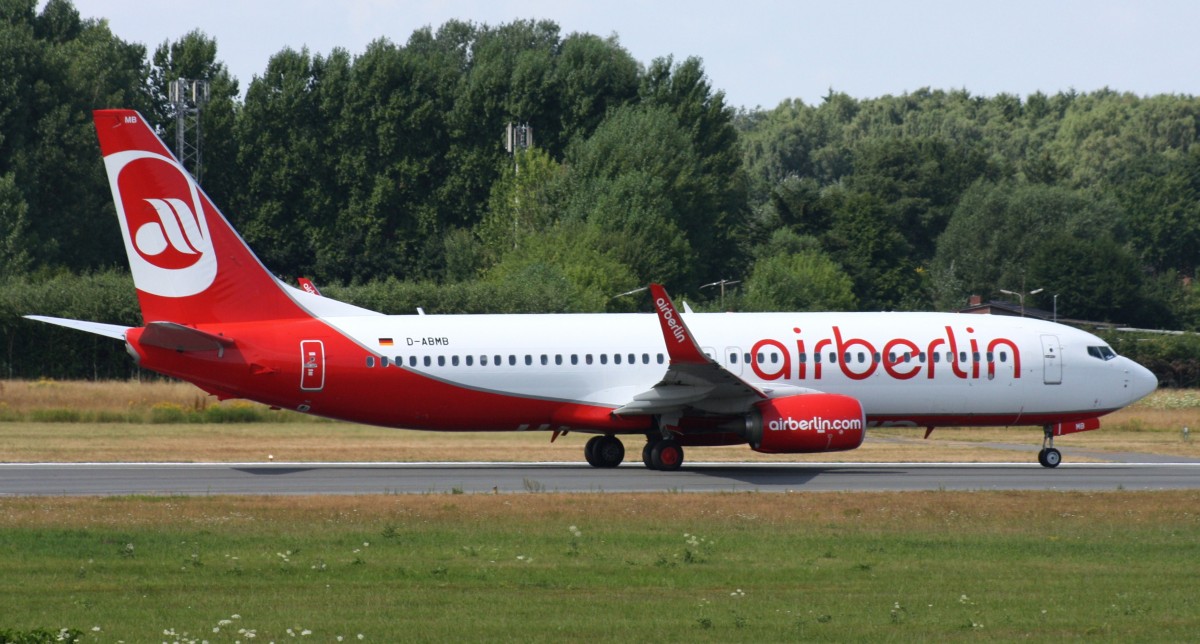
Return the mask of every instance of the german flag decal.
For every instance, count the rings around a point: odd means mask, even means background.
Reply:
[[[392,338],[380,338],[378,343],[382,346],[389,347],[394,345],[394,342]]]

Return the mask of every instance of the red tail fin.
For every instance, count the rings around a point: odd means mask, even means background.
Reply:
[[[95,110],[94,120],[133,276],[145,322],[164,321],[191,324],[296,318],[309,316],[286,293],[139,114],[131,110]]]

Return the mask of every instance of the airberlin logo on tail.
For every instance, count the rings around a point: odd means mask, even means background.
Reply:
[[[199,231],[199,222],[195,214],[186,202],[176,198],[162,199],[148,198],[144,200],[152,206],[159,219],[138,225],[133,237],[135,248],[152,263],[163,268],[176,268],[171,265],[180,259],[184,259],[182,268],[195,263],[203,252],[199,249],[204,248],[204,240]]]
[[[104,159],[116,204],[132,272],[138,289],[153,294],[168,297],[184,297],[203,292],[216,278],[216,262],[199,188],[172,158],[140,150],[113,153]]]

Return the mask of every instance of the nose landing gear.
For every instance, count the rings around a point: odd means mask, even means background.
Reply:
[[[1051,468],[1055,468],[1061,463],[1062,457],[1060,451],[1053,447],[1054,431],[1054,426],[1047,424],[1044,428],[1044,436],[1042,449],[1038,452],[1038,463],[1044,467]]]

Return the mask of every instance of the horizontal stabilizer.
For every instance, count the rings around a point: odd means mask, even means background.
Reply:
[[[139,340],[140,344],[182,352],[217,351],[223,354],[224,348],[233,346],[234,342],[228,337],[216,335],[172,322],[152,322],[147,325]]]
[[[26,315],[24,318],[91,333],[115,339],[124,340],[125,334],[131,327],[87,321],[83,321],[37,315]]]

